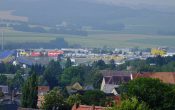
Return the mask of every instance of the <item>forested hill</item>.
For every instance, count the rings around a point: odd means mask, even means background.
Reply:
[[[148,9],[137,9],[121,6],[113,6],[109,5],[86,2],[83,0],[3,0],[1,1],[0,2],[0,10],[14,10],[13,14],[15,15],[28,17],[29,18],[29,22],[33,23],[49,25],[54,26],[57,24],[61,24],[62,22],[66,22],[66,23],[78,26],[89,26],[94,28],[92,29],[109,30],[123,30],[127,32],[128,33],[139,33],[137,32],[144,33],[149,33],[170,34],[174,33],[175,23],[174,24],[175,15],[174,13],[164,12]],[[137,30],[136,32],[134,31]]]

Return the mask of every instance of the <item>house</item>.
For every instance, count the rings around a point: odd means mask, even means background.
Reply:
[[[118,87],[114,87],[116,88],[113,88],[112,92],[110,92],[117,96],[120,94],[120,91]]]
[[[106,93],[112,93],[114,88],[118,88],[121,84],[129,82],[131,79],[131,73],[128,72],[118,71],[106,70],[108,71],[104,70],[106,71],[101,71],[103,75],[103,80],[101,86],[101,91],[105,92]]]
[[[85,92],[86,91],[90,90],[94,90],[94,89],[93,85],[88,85],[84,87]]]
[[[132,80],[138,78],[153,78],[160,79],[162,82],[170,84],[175,84],[175,72],[153,72],[151,73],[147,72],[143,72],[141,73],[136,73],[131,75],[131,78]]]
[[[74,107],[73,105],[72,110],[106,110],[106,108],[105,107],[97,106],[90,106],[84,105],[74,104]]]
[[[44,101],[44,95],[48,93],[49,91],[49,86],[38,86],[38,100],[37,104],[38,108],[41,108],[41,106]]]
[[[76,91],[80,91],[84,89],[83,88],[80,84],[80,83],[77,82],[71,86],[66,86],[66,89],[69,95],[76,93],[78,92]]]
[[[1,90],[4,94],[8,94],[9,92],[8,86],[4,85],[0,85],[0,92]]]

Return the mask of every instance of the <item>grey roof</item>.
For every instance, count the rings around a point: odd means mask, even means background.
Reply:
[[[129,82],[131,79],[131,74],[130,72],[120,71],[113,71],[109,70],[109,72],[107,69],[106,71],[102,71],[102,73],[104,77],[103,76],[105,83],[104,87],[102,87],[102,91],[106,93],[111,93],[113,89],[117,87],[118,88],[121,84]]]
[[[89,85],[85,87],[84,90],[94,90],[94,87],[91,85]]]
[[[131,79],[130,75],[125,76],[123,75],[116,75],[114,76],[106,76],[104,77],[105,83],[106,84],[120,85],[123,83],[126,83],[130,81]]]
[[[111,93],[114,88],[119,87],[119,85],[107,84],[103,87],[102,91],[105,93]]]

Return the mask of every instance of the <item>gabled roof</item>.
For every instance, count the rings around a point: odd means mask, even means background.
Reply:
[[[118,75],[122,76],[126,76],[131,74],[132,73],[127,71],[123,71],[109,70],[103,70],[101,71],[100,71],[104,77],[107,76],[115,76],[117,75],[120,76]]]
[[[131,79],[130,75],[116,75],[114,76],[106,76],[104,77],[105,83],[106,84],[110,84],[119,85],[123,83],[129,82]]]
[[[72,89],[78,90],[82,90],[84,88],[79,84],[81,83],[76,82],[76,83],[72,85]]]
[[[171,84],[175,84],[175,72],[154,72],[150,73],[148,72],[144,72],[142,73],[138,73],[132,74],[132,78],[134,79],[139,78],[155,78],[159,79],[165,83]]]
[[[66,91],[67,89],[68,94],[72,94],[75,93],[80,90],[83,90],[83,87],[77,82],[71,86],[66,86]]]
[[[105,70],[103,71],[101,71],[104,77],[105,83],[106,84],[110,84],[119,85],[123,83],[125,83],[131,80],[131,73],[130,72],[120,71]]]
[[[103,88],[101,90],[105,93],[112,93],[112,91],[115,87],[119,87],[119,85],[109,84],[105,84]]]

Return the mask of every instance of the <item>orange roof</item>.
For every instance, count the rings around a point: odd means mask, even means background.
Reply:
[[[145,73],[140,73],[132,74],[133,79],[139,78],[143,78],[141,77],[146,78],[155,78],[159,79],[165,83],[171,84],[175,84],[175,72],[151,72],[153,73],[143,72]]]
[[[49,86],[38,86],[38,92],[48,92],[49,90]]]
[[[72,110],[105,110],[105,107],[97,106],[93,106],[81,105],[77,105],[75,104],[72,108]]]

